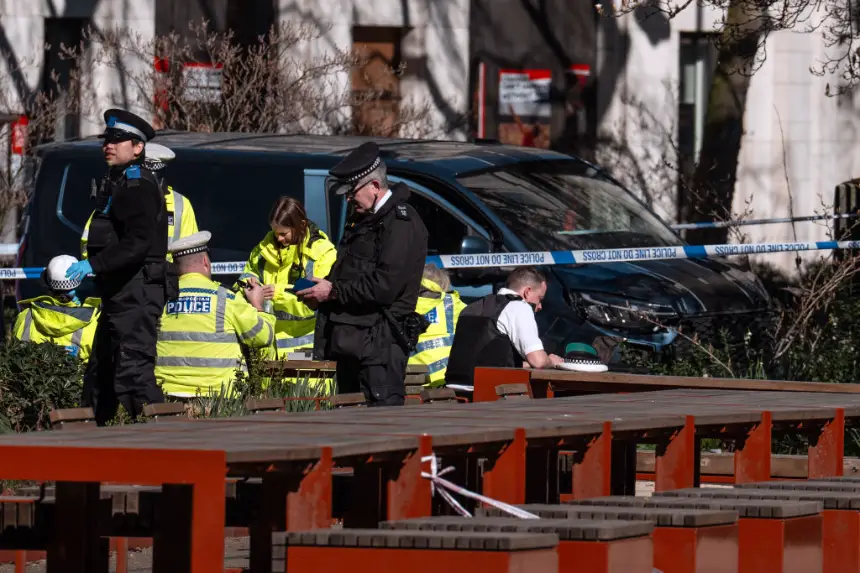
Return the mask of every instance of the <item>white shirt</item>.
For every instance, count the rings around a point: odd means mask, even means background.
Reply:
[[[544,350],[543,344],[539,337],[534,311],[530,305],[523,300],[515,300],[510,302],[505,306],[497,321],[497,329],[510,339],[514,347],[524,359],[529,353]],[[516,291],[506,288],[501,288],[497,293],[501,295],[517,295]]]
[[[538,335],[538,329],[535,318],[535,314],[531,306],[523,300],[515,300],[509,302],[505,307],[497,320],[497,327],[499,331],[507,336],[523,359],[530,353],[545,349]],[[472,385],[446,384],[446,387],[471,393],[474,389]],[[497,293],[501,295],[517,295],[516,291],[506,288],[501,288]]]
[[[378,212],[380,209],[392,195],[392,191],[388,190],[384,196],[378,200],[376,204],[374,209],[374,213]]]

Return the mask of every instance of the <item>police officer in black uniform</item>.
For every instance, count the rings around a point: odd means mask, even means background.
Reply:
[[[171,285],[178,287],[165,259],[167,252],[167,214],[164,194],[152,172],[144,166],[144,144],[156,136],[152,127],[143,119],[127,111],[112,108],[104,114],[106,129],[102,135],[104,156],[109,168],[96,195],[96,212],[91,223],[88,246],[89,258],[72,265],[66,275],[70,278],[79,278],[95,272],[95,282],[102,300],[102,309],[95,337],[94,346],[84,383],[84,404],[94,407],[98,424],[103,425],[115,415],[119,402],[133,418],[142,413],[143,404],[163,402],[165,397],[156,383],[154,374],[158,323]]]
[[[415,311],[427,250],[427,230],[415,210],[407,202],[411,192],[401,183],[389,190],[385,164],[380,158],[378,145],[371,142],[361,145],[331,169],[327,188],[347,197],[352,210],[339,246],[337,260],[327,279],[313,279],[317,284],[296,294],[311,306],[320,305],[315,338],[315,356],[337,360],[337,387],[340,393],[363,392],[370,406],[403,405],[405,398],[404,378],[408,356],[426,325]]]

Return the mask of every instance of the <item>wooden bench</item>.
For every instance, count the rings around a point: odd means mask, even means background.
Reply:
[[[458,401],[454,390],[447,388],[429,388],[421,391],[420,395],[422,403],[456,402]]]
[[[765,571],[776,573],[802,573],[820,571],[823,563],[821,540],[823,503],[815,501],[757,500],[747,499],[718,499],[618,496],[573,501],[573,505],[589,506],[681,508],[686,509],[717,509],[737,511],[739,515],[738,532],[739,562],[738,573],[759,573]]]
[[[261,412],[286,412],[286,402],[284,398],[265,398],[259,399],[251,398],[246,401],[245,406],[246,409],[249,413],[254,414]]]
[[[523,399],[531,399],[528,386],[523,383],[515,383],[511,384],[503,384],[495,387],[496,394],[499,398],[504,400]]]
[[[348,394],[338,394],[332,397],[330,401],[332,405],[335,409],[361,407],[366,407],[367,403],[366,399],[363,393],[350,393]]]
[[[88,429],[96,426],[95,416],[92,408],[68,408],[66,409],[59,409],[51,410],[49,414],[52,429],[58,430],[61,429]]]
[[[406,388],[405,405],[419,405],[422,403],[421,396],[421,392],[425,389],[423,385],[407,385]]]
[[[559,559],[559,571],[575,571],[581,573],[651,573],[653,560],[652,523],[643,521],[526,519],[497,517],[466,518],[458,517],[434,517],[385,522],[380,524],[381,529],[464,532],[500,532],[553,533],[559,537],[558,555]]]
[[[185,402],[163,402],[165,403],[148,404],[144,405],[143,412],[144,418],[154,422],[161,418],[170,418],[175,421],[184,418],[189,420]]]
[[[723,488],[689,488],[656,493],[655,496],[678,498],[743,499],[766,500],[816,501],[823,504],[822,518],[822,569],[811,569],[827,571],[860,571],[860,549],[857,532],[860,532],[860,493],[848,491],[820,491],[801,489]]]
[[[727,510],[656,508],[646,507],[613,507],[528,504],[519,507],[543,519],[634,520],[652,522],[656,528],[653,533],[654,553],[653,567],[667,573],[696,573],[705,569],[713,573],[737,573],[738,555],[738,512]],[[494,508],[483,508],[478,510],[478,514],[486,516],[500,516],[503,512]]]
[[[427,377],[429,373],[429,368],[425,365],[407,365],[404,383],[407,388],[411,386],[422,386],[427,383]]]
[[[284,555],[289,565],[289,573],[319,573],[341,571],[346,567],[359,571],[372,571],[376,573],[453,573],[500,572],[558,573],[558,535],[545,533],[458,532],[383,530],[343,529],[288,533],[284,536],[274,535],[273,543],[283,549],[273,552],[273,569],[284,571]]]

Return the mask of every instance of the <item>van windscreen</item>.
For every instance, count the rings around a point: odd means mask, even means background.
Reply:
[[[566,161],[562,163],[530,163],[458,178],[459,182],[490,207],[530,250],[568,250],[681,245],[681,241],[665,223],[626,190],[603,177],[592,167],[577,161]]]

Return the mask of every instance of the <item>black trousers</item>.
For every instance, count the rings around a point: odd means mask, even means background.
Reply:
[[[341,324],[331,324],[331,357],[338,362],[336,369],[338,394],[363,392],[369,406],[399,406],[405,404],[405,375],[407,363],[407,357],[404,350],[395,342],[389,326],[384,321],[372,327],[367,328]]]
[[[102,426],[115,416],[120,403],[133,419],[139,416],[145,404],[164,402],[164,396],[156,381],[154,372],[156,356],[158,326],[165,302],[165,294],[163,285],[145,283],[142,276],[138,275],[125,284],[118,292],[103,299],[101,313],[95,335],[93,350],[84,380],[83,403],[94,408],[97,423]]]

